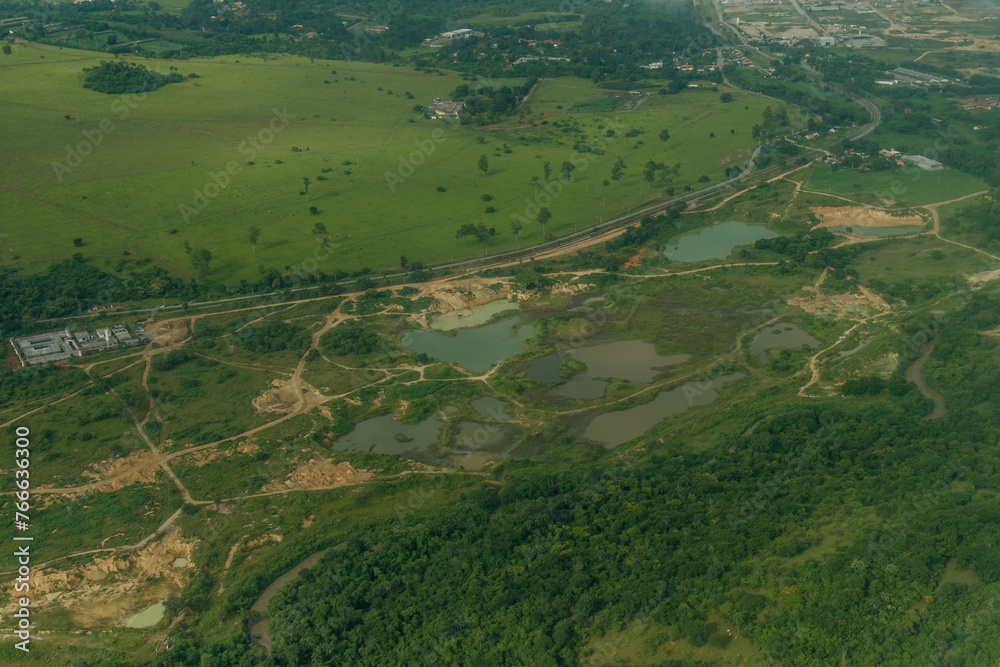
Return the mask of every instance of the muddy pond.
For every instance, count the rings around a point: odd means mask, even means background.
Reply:
[[[717,388],[745,377],[744,373],[735,373],[707,380],[685,383],[674,389],[659,392],[652,401],[629,409],[601,414],[594,418],[582,433],[584,438],[600,443],[610,450],[641,435],[658,423],[691,407],[710,404],[720,398]]]
[[[519,305],[506,300],[499,300],[471,308],[454,311],[437,316],[431,319],[429,324],[432,329],[447,331],[465,327],[478,326],[487,322],[495,315],[501,312],[518,309]]]
[[[575,348],[569,351],[573,358],[585,364],[587,368],[586,372],[576,374],[563,384],[551,390],[551,394],[581,400],[592,400],[603,396],[610,379],[619,379],[634,383],[649,383],[667,368],[685,363],[691,359],[689,354],[663,355],[657,353],[653,344],[637,340],[628,340]],[[560,368],[562,360],[558,354],[554,353],[531,361],[526,371],[526,378],[540,382],[553,382],[561,379]]]

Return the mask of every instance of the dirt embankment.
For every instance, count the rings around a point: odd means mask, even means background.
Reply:
[[[511,287],[499,279],[490,280],[479,278],[471,278],[430,285],[420,296],[429,296],[437,300],[439,309],[444,312],[469,308],[511,296]]]
[[[866,227],[892,227],[921,225],[925,224],[925,220],[918,215],[899,216],[891,214],[887,211],[869,206],[847,206],[843,207],[812,207],[811,209],[820,221],[813,229],[847,226]]]

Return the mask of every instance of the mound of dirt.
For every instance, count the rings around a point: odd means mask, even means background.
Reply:
[[[306,462],[302,463],[282,481],[275,480],[270,482],[262,488],[262,492],[320,489],[333,488],[358,484],[372,478],[374,473],[364,470],[358,470],[346,462],[335,464],[322,458],[315,457]]]
[[[146,333],[152,342],[162,345],[167,345],[179,342],[187,338],[188,334],[188,320],[183,318],[153,322],[146,327]]]
[[[846,226],[871,227],[888,227],[922,225],[925,221],[917,215],[905,216],[895,216],[883,210],[868,206],[846,206],[844,207],[812,207],[811,209],[820,221],[813,229]]]
[[[274,388],[267,391],[252,401],[252,405],[258,413],[267,412],[289,413],[294,411],[301,399],[289,382],[281,379],[275,379],[272,383]]]
[[[425,296],[430,296],[438,301],[438,308],[442,313],[473,307],[508,297],[511,289],[506,285],[501,286],[498,291],[494,291],[494,287],[500,281],[477,278],[452,281],[445,284],[438,284]]]

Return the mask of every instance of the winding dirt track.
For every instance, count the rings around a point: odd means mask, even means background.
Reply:
[[[425,367],[408,365],[391,368],[370,368],[365,370],[384,373],[381,379],[334,396],[325,396],[303,380],[307,354],[314,349],[319,350],[319,341],[326,332],[345,321],[363,316],[342,313],[346,298],[326,317],[322,327],[312,334],[310,346],[290,375],[288,385],[297,398],[294,407],[287,413],[267,423],[225,439],[164,454],[146,434],[143,427],[150,419],[161,421],[147,383],[152,357],[184,345],[188,339],[154,350],[150,347],[141,353],[141,359],[115,372],[143,363],[142,387],[148,398],[147,414],[141,420],[129,413],[134,426],[154,456],[152,460],[102,479],[75,487],[36,489],[39,494],[72,495],[90,492],[152,466],[161,468],[180,491],[185,504],[206,505],[215,501],[194,499],[169,465],[170,461],[201,451],[215,448],[224,443],[246,438],[275,426],[322,404],[348,397],[363,388],[380,384],[396,376],[397,372],[416,371],[421,377],[407,384],[422,380]],[[808,389],[819,382],[819,358],[841,343],[858,328],[871,321],[890,314],[892,310],[882,310],[877,314],[861,319],[839,336],[834,343],[811,357],[809,363],[810,379],[797,393],[806,398]],[[636,279],[690,275],[723,269],[747,266],[775,266],[780,261],[728,263],[672,272],[665,270],[652,274],[624,274]],[[626,228],[622,227],[546,253],[539,257],[552,257],[574,253],[624,233]],[[974,250],[996,260],[1000,259],[979,249],[942,238],[940,232],[939,207],[985,194],[980,192],[967,196],[923,206],[931,213],[934,229],[923,233],[934,235],[944,241]],[[165,531],[181,513],[179,509],[166,523],[137,544],[68,554],[63,558],[107,551],[140,549]],[[396,290],[407,286],[426,288],[430,285],[445,285],[483,269],[479,268],[426,283],[397,285]],[[251,321],[257,322],[275,313],[283,312],[300,304],[336,298],[323,296],[284,302],[287,308],[276,309]],[[27,416],[77,395],[80,391],[36,408],[0,425],[7,426]],[[487,382],[500,365],[483,374],[456,379]],[[234,501],[247,498],[286,494],[295,491],[281,490],[228,499]],[[186,317],[192,331],[197,320],[218,313],[203,313]],[[275,303],[226,311],[237,312],[273,308]],[[304,492],[328,490],[334,486],[295,490]],[[582,276],[594,271],[576,271],[563,273]],[[513,265],[519,261],[497,263],[496,268]],[[356,292],[337,296],[349,298],[361,294]],[[826,274],[825,270],[816,285],[817,290]],[[671,382],[698,374],[696,372],[681,378],[672,378]],[[82,367],[89,373],[95,364]],[[573,414],[585,410],[572,410],[563,414]],[[774,178],[784,178],[791,171]],[[859,204],[845,198],[837,197],[851,203]],[[657,388],[652,386],[637,393]],[[371,315],[385,314],[386,310]]]

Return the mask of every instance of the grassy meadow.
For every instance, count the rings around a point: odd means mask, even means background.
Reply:
[[[196,275],[183,243],[212,251],[212,283],[257,277],[257,268],[301,267],[305,272],[395,267],[402,253],[411,261],[433,262],[514,249],[511,215],[532,217],[536,206],[548,204],[553,216],[546,230],[555,237],[615,216],[660,194],[641,175],[647,160],[682,166],[673,186],[699,188],[723,178],[726,166],[745,163],[755,145],[749,131],[770,100],[735,92],[732,104],[719,103],[719,93],[703,88],[672,96],[651,96],[634,111],[598,114],[570,112],[572,105],[605,95],[586,79],[543,80],[520,113],[499,126],[480,128],[424,119],[413,108],[447,96],[462,80],[459,76],[415,72],[412,68],[287,57],[225,57],[177,62],[136,59],[152,69],[199,75],[140,97],[108,96],[82,88],[80,72],[108,55],[20,43],[0,63],[0,140],[6,149],[0,186],[0,260],[25,267],[74,254],[116,257],[126,252],[167,262],[189,277]],[[529,183],[549,161],[556,181],[561,163],[574,160],[579,167],[553,198]],[[494,227],[497,234],[484,243],[454,237],[459,225],[468,222]],[[519,237],[522,246],[542,241],[541,225],[528,224]],[[331,249],[321,248],[311,230],[320,221],[330,230]],[[623,180],[610,181],[611,166],[620,154],[628,166]],[[247,236],[251,225],[263,230],[254,250]],[[489,159],[487,176],[477,170],[480,154]],[[587,145],[604,149],[602,154],[577,152]],[[672,137],[664,144],[657,135],[668,128]],[[492,85],[519,84],[521,80],[494,80]]]

